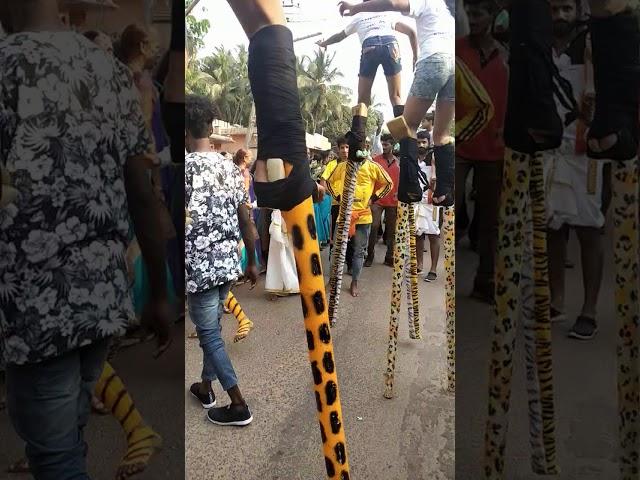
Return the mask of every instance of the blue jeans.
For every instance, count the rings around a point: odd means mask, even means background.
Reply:
[[[418,98],[433,100],[437,97],[440,100],[454,101],[455,97],[455,60],[453,55],[437,53],[422,60],[417,63],[413,81],[409,96],[420,97]]]
[[[221,320],[223,313],[224,303],[231,287],[231,282],[213,288],[207,291],[188,295],[188,305],[190,317],[196,328],[200,345],[203,351],[203,359],[202,382],[209,382],[219,380],[224,390],[227,391],[237,385],[237,378],[229,357],[226,351],[224,341],[221,335]]]
[[[363,43],[361,56],[359,76],[367,78],[375,78],[379,66],[382,65],[385,76],[390,77],[394,76],[400,73],[402,69],[399,46],[396,37],[392,36],[375,36],[366,39]]]
[[[25,451],[35,480],[88,480],[86,461],[87,446],[83,437],[83,431],[89,419],[92,393],[101,374],[108,351],[109,341],[104,340],[41,363],[17,366],[11,364],[6,368],[8,409],[15,431],[26,443]]]
[[[356,231],[353,240],[353,249],[352,272],[352,278],[357,281],[362,270],[366,251],[367,249],[369,237],[371,229],[371,224],[360,224],[356,226]]]

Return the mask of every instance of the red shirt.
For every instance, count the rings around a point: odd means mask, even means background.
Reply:
[[[456,56],[461,59],[486,90],[494,105],[494,116],[480,133],[472,139],[456,146],[456,155],[467,160],[495,161],[504,159],[504,145],[503,132],[507,101],[509,71],[502,51],[497,49],[492,52],[485,63],[482,62],[480,52],[470,45],[467,36],[456,40]],[[464,112],[456,112],[456,117],[462,117]]]
[[[382,154],[372,159],[377,163],[378,163],[391,178],[393,182],[392,188],[388,195],[377,201],[376,204],[383,207],[396,207],[398,202],[397,194],[400,170],[398,160],[394,157],[393,161],[390,166]]]

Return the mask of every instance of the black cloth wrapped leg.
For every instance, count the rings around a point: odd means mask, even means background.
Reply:
[[[404,105],[394,105],[393,108],[394,117],[398,117],[404,114]]]
[[[409,137],[400,140],[400,172],[398,188],[398,201],[405,203],[415,203],[421,201],[423,194],[423,190],[420,181],[420,171],[418,163],[417,139]]]
[[[184,52],[186,45],[186,34],[184,14],[185,14],[184,7],[184,2],[181,0],[172,0],[172,5],[171,18],[172,22],[171,31],[170,50],[175,51]]]
[[[350,161],[361,162],[366,158],[361,154],[364,152],[366,144],[366,127],[367,117],[359,115],[354,115],[352,118],[352,123],[351,130],[345,134],[349,148],[348,158]]]
[[[446,198],[437,205],[446,207],[454,205],[455,164],[455,147],[453,143],[449,143],[444,145],[439,145],[434,147],[434,156],[437,179],[436,182],[436,188],[433,196],[437,198],[443,196]]]
[[[552,58],[552,19],[548,0],[529,0],[512,2],[510,17],[511,32],[510,53],[510,70],[508,104],[505,121],[505,144],[513,150],[530,153],[556,148],[560,145],[562,134],[562,123],[558,114],[554,98],[554,72],[555,68]],[[541,142],[535,144],[528,131],[530,129],[542,131],[544,138]]]
[[[306,153],[306,139],[304,125],[300,109],[296,72],[296,62],[291,31],[287,27],[280,25],[272,25],[261,29],[250,39],[248,67],[249,77],[255,105],[258,140],[257,160],[267,160],[271,158],[279,158],[291,165],[292,169],[287,178],[271,182],[254,182],[258,206],[286,211],[290,210],[311,196],[316,188],[316,184],[311,177],[308,159]]]
[[[637,17],[631,13],[622,13],[611,17],[591,19],[591,31],[596,99],[594,118],[588,134],[589,138],[600,139],[611,134],[617,134],[617,143],[605,152],[594,152],[588,148],[588,155],[595,159],[629,160],[637,157],[638,147],[638,113],[639,93],[640,31]]]

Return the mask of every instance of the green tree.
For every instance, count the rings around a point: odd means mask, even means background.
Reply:
[[[343,77],[342,73],[332,65],[335,55],[328,55],[324,50],[317,50],[314,57],[305,56],[298,60],[298,85],[300,93],[302,116],[308,131],[312,133],[318,132],[323,128],[330,128],[329,123],[342,121],[344,111],[343,106],[349,103],[350,90],[336,83],[338,79]]]
[[[252,97],[247,67],[248,63],[248,52],[245,46],[241,45],[236,47],[234,51],[218,46],[213,55],[203,58],[200,63],[201,72],[210,78],[217,87],[212,90],[223,120],[233,124],[248,125],[252,102]]]

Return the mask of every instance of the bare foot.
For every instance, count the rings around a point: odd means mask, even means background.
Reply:
[[[594,152],[599,153],[607,150],[612,148],[616,144],[617,140],[617,134],[610,134],[601,139],[589,139],[588,143],[590,148]]]
[[[359,295],[359,293],[357,281],[353,280],[351,283],[350,290],[352,297],[358,297]]]
[[[16,461],[11,464],[7,469],[7,473],[29,473],[30,469],[28,460],[24,457]]]

